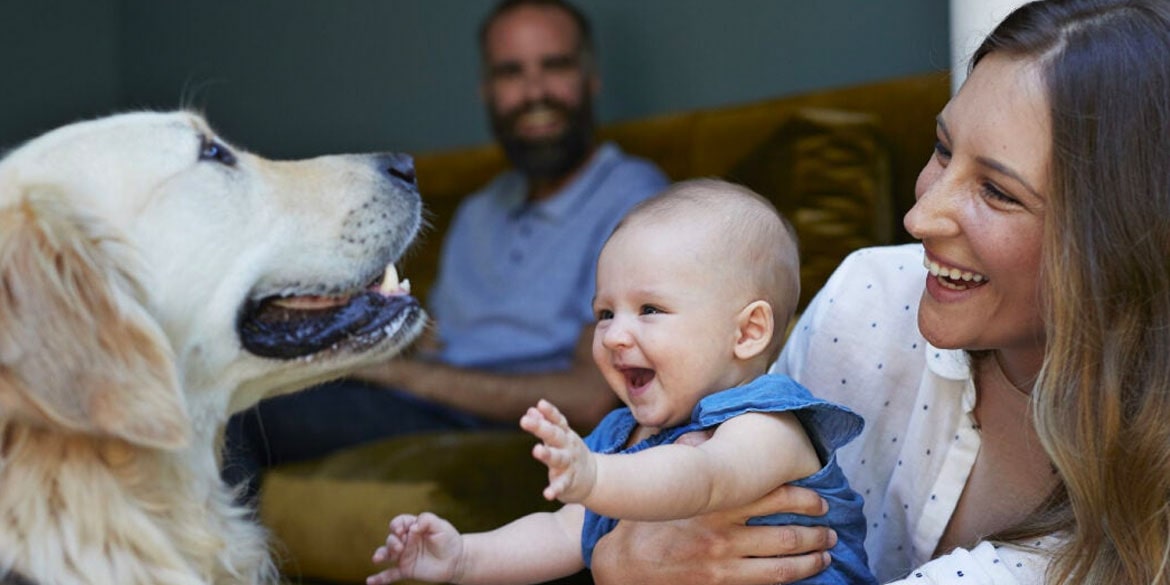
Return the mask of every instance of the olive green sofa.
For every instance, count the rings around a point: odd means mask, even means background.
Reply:
[[[600,130],[603,137],[617,142],[627,151],[656,161],[672,179],[712,176],[736,180],[770,198],[794,223],[801,239],[803,306],[846,253],[859,247],[907,240],[900,218],[913,202],[913,187],[918,171],[930,155],[934,140],[934,119],[950,95],[947,75],[929,74],[785,97],[754,103],[680,113],[607,125]],[[292,583],[359,583],[376,568],[368,560],[374,547],[384,536],[387,521],[397,513],[430,510],[445,516],[463,530],[486,530],[530,511],[551,508],[540,496],[546,471],[528,455],[534,441],[519,432],[422,434],[354,448],[319,461],[273,469],[264,476],[259,517],[273,531],[275,550],[287,580]],[[504,158],[495,146],[421,154],[415,160],[421,189],[432,227],[408,258],[403,270],[424,302],[435,275],[443,234],[459,201],[506,167]],[[589,582],[587,573],[566,582]]]

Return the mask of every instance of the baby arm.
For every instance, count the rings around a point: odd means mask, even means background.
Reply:
[[[526,415],[525,419],[541,418],[538,425],[531,420],[521,425],[546,442],[534,448],[534,456],[550,467],[550,485],[545,492],[566,501],[578,501],[598,513],[615,518],[637,520],[665,520],[682,518],[752,502],[780,485],[815,473],[821,466],[810,440],[796,417],[790,413],[748,413],[726,421],[716,429],[711,439],[696,446],[679,444],[665,445],[632,454],[601,455],[589,452],[577,435],[561,423],[551,405],[539,405]]]
[[[367,578],[367,585],[382,585],[407,578],[431,582],[472,584],[539,583],[570,575],[584,568],[580,550],[580,533],[585,511],[581,506],[567,505],[556,512],[530,514],[489,532],[462,535],[448,522],[433,514],[401,515],[391,521],[386,543],[375,551],[372,560],[378,564],[388,563],[393,566]]]

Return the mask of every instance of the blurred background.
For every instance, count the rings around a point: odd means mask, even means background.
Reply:
[[[219,132],[232,141],[272,158],[291,158],[336,152],[398,150],[418,153],[487,143],[490,134],[477,93],[478,70],[477,26],[494,1],[490,0],[0,0],[0,149],[7,149],[41,132],[70,121],[128,109],[192,107],[205,112]],[[577,0],[594,25],[604,83],[597,111],[601,124],[690,109],[716,107],[950,68],[949,5],[942,0]]]

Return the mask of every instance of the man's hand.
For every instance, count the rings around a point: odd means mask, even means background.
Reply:
[[[826,568],[830,560],[827,550],[837,543],[836,533],[826,527],[780,526],[745,526],[747,518],[783,512],[817,516],[827,512],[827,504],[813,490],[784,485],[755,502],[733,510],[723,511],[685,520],[666,522],[641,522],[621,521],[613,531],[600,540],[594,552],[592,567],[593,578],[598,585],[634,583],[653,585],[764,585],[788,583],[813,576]]]

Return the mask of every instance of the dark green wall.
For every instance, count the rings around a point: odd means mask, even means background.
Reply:
[[[489,137],[477,94],[476,26],[492,0],[205,0],[198,2],[171,0],[0,0],[0,59],[7,88],[0,92],[0,144],[11,144],[45,128],[74,118],[117,109],[189,105],[206,111],[217,128],[230,139],[270,156],[289,157],[330,152],[392,149],[416,152],[486,142]],[[933,0],[579,0],[596,27],[605,81],[598,115],[607,122],[679,110],[744,102],[803,91],[948,68],[948,3]]]
[[[7,148],[36,134],[81,117],[89,117],[109,112],[121,106],[119,60],[120,16],[120,0],[0,0],[0,149]]]

